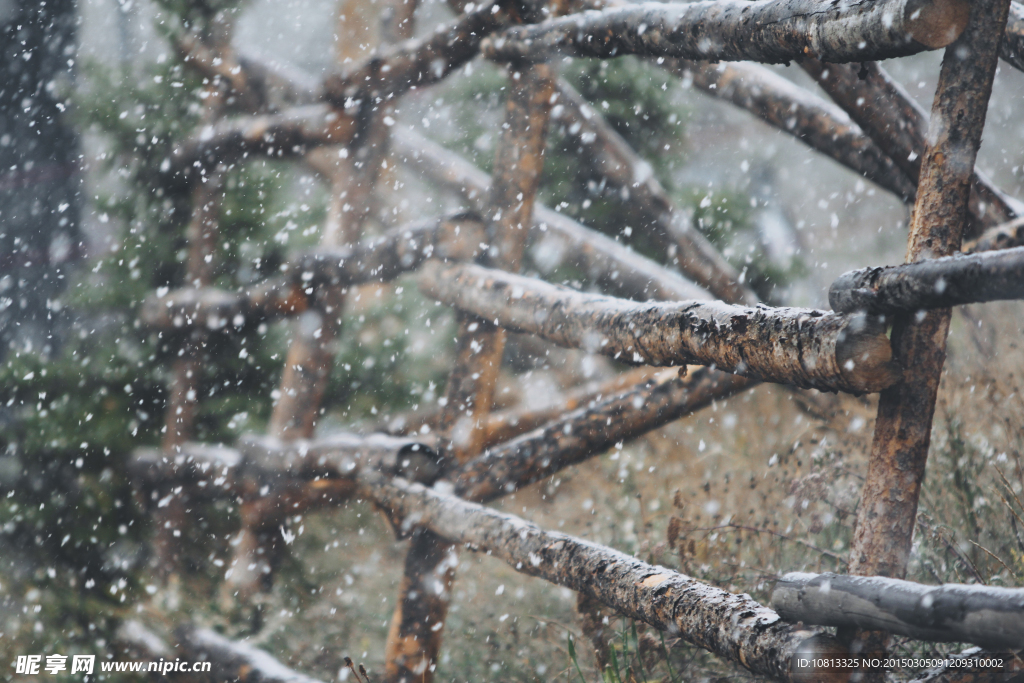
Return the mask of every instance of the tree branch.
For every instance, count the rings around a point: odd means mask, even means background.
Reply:
[[[830,391],[873,392],[891,385],[899,376],[899,368],[892,362],[883,322],[865,316],[847,318],[809,309],[750,308],[715,302],[638,303],[596,295],[586,294],[536,280],[470,265],[448,267],[427,267],[419,279],[421,289],[431,297],[513,331],[535,334],[564,347],[581,348],[636,365],[676,366],[685,364],[714,365],[721,370],[768,381]]]
[[[962,304],[1024,298],[1024,246],[1011,249],[932,259],[897,266],[866,268],[845,273],[833,283],[829,291],[829,301],[834,311],[848,313],[860,310],[876,313],[912,312],[924,309],[946,308]]]
[[[672,57],[712,61],[754,61],[764,63],[785,63],[812,55],[828,62],[861,61],[905,56],[950,45],[964,29],[970,4],[961,0],[882,0],[867,3],[839,4],[808,0],[762,0],[750,3],[736,0],[670,4],[650,3],[583,13],[548,21],[536,26],[513,27],[484,43],[482,50],[487,57],[504,61],[548,59],[553,53],[595,58],[607,58],[630,54],[651,57]]]
[[[967,642],[993,649],[1024,649],[1024,589],[955,584],[929,586],[890,578],[798,573],[790,573],[781,578],[774,589],[771,600],[772,607],[786,620],[808,624],[858,628],[876,631],[886,631],[929,642]]]

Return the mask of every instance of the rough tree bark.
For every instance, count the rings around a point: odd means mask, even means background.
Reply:
[[[692,225],[692,216],[675,205],[656,178],[652,169],[607,122],[563,79],[558,84],[560,110],[557,119],[563,124],[566,135],[591,164],[595,172],[606,178],[614,188],[625,191],[624,200],[642,228],[662,247],[666,254],[674,256],[684,274],[719,298],[730,303],[756,304],[757,297],[739,282],[739,274]]]
[[[822,87],[908,176],[914,184],[919,181],[929,126],[927,113],[910,97],[908,93],[875,62],[866,62],[858,64],[826,64],[814,59],[804,59],[799,63]],[[987,228],[1010,220],[1018,214],[1021,205],[992,184],[981,172],[975,169],[972,179],[969,208],[972,222],[971,234],[976,234]]]
[[[425,294],[513,331],[534,334],[567,348],[580,348],[635,365],[675,366],[688,364],[713,365],[721,370],[773,382],[823,390],[859,393],[878,391],[893,384],[899,378],[899,368],[892,362],[883,324],[876,316],[845,317],[809,309],[734,306],[718,302],[639,303],[579,292],[537,280],[471,265],[437,266],[430,265],[423,270],[419,282]]]
[[[449,474],[456,495],[469,500],[485,502],[510,493],[548,477],[564,468],[606,451],[617,443],[631,439],[755,385],[754,381],[705,368],[700,368],[681,379],[674,369],[665,371],[628,389],[562,415],[534,431],[489,449],[482,455],[460,466]]]
[[[904,368],[903,380],[881,393],[872,445],[851,550],[849,571],[854,574],[902,578],[907,568],[920,493],[926,465],[936,398],[944,360],[951,309],[941,309],[896,318],[891,341],[896,359]],[[972,4],[969,23],[962,36],[946,50],[932,109],[927,146],[922,163],[917,198],[909,232],[907,262],[950,255],[960,249],[973,170],[987,111],[996,66],[998,49],[1010,0],[979,0]],[[883,652],[889,639],[882,633],[869,633],[859,636],[866,652]]]
[[[673,57],[711,61],[755,61],[763,63],[785,63],[812,55],[829,62],[863,61],[904,56],[949,45],[964,29],[970,4],[962,0],[887,0],[830,5],[813,0],[764,0],[749,2],[650,3],[573,15],[526,27],[512,27],[484,43],[482,50],[487,57],[505,60],[547,59],[554,53],[593,58],[607,58],[629,54],[654,57]]]
[[[962,304],[1024,298],[1024,248],[1018,247],[1012,249],[930,259],[898,266],[866,268],[845,273],[832,284],[829,291],[829,301],[834,311],[845,313],[861,310],[877,313],[913,312],[923,309],[946,308]]]
[[[967,642],[993,649],[1024,649],[1024,589],[954,584],[930,586],[890,578],[798,573],[789,573],[782,577],[773,590],[771,604],[785,620],[809,624],[848,627],[890,632],[932,642]]]
[[[705,300],[713,298],[708,292],[682,277],[598,232],[582,225],[565,215],[536,203],[530,236],[536,245],[548,239],[558,242],[541,247],[561,254],[557,266],[570,259],[572,264],[584,270],[593,282],[606,291],[637,300]],[[486,199],[490,192],[490,180],[486,174],[461,157],[410,131],[401,129],[394,132],[394,148],[402,160],[437,183],[451,188],[462,196],[470,206],[482,213],[487,211]]]
[[[831,636],[797,628],[781,621],[776,613],[745,595],[732,594],[660,566],[653,566],[613,549],[559,533],[547,532],[522,519],[403,481],[387,482],[367,476],[363,487],[393,518],[397,527],[424,526],[445,539],[494,555],[519,571],[584,593],[623,614],[680,637],[754,673],[782,681],[845,681],[846,673],[802,670],[793,663],[795,657],[813,654],[840,655],[845,651]]]
[[[770,70],[757,64],[743,62],[711,64],[681,60],[665,60],[664,67],[705,92],[749,111],[770,125],[793,136],[816,151],[822,153],[906,201],[913,201],[917,186],[858,125],[841,108],[820,98]]]
[[[882,392],[870,458],[851,555],[851,573],[901,578],[905,571],[927,456],[935,401],[944,358],[950,311],[946,309],[897,319],[892,337],[895,356],[904,366],[903,381]],[[1009,0],[984,0],[973,4],[970,24],[960,39],[946,50],[931,119],[932,142],[924,156],[918,195],[910,231],[907,263],[931,257],[948,256],[959,250],[971,177],[987,110],[996,63],[997,51]]]

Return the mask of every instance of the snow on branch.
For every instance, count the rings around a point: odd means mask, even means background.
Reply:
[[[1024,589],[974,585],[951,584],[931,586],[889,578],[825,574],[789,573],[780,579],[772,595],[772,606],[787,620],[827,626],[852,627],[875,631],[885,631],[933,642],[970,642],[984,647],[1018,649],[1024,647]]]
[[[896,266],[866,268],[845,273],[834,282],[829,291],[829,302],[834,310],[841,313],[864,311],[875,313],[888,313],[950,307],[963,304],[1024,298],[1024,246],[1009,249],[931,259]]]
[[[842,2],[827,2],[820,0],[762,0],[755,2],[717,0],[691,3],[647,3],[568,16],[533,26],[513,27],[483,43],[485,56],[505,61],[545,60],[555,53],[594,58],[607,58],[630,54],[655,57],[673,57],[712,61],[750,61],[778,64],[813,56],[827,62],[863,61],[898,57],[943,47],[955,41],[966,25],[970,3],[965,0],[885,0]]]
[[[421,289],[429,296],[513,331],[535,334],[564,347],[584,349],[636,365],[675,366],[688,364],[713,365],[721,370],[773,382],[823,390],[862,393],[879,391],[896,382],[901,372],[893,361],[883,322],[872,316],[845,317],[826,312],[807,309],[732,306],[719,302],[640,303],[574,291],[537,280],[470,265],[426,267],[419,279]]]

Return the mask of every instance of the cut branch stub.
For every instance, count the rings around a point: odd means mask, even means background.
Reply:
[[[752,672],[779,680],[824,683],[845,681],[848,672],[801,670],[794,659],[816,655],[841,656],[845,651],[833,637],[787,624],[773,611],[745,595],[733,594],[660,566],[654,566],[610,548],[560,533],[546,532],[528,521],[413,484],[368,477],[362,479],[369,495],[398,518],[429,529],[452,542],[464,544],[502,559],[516,570],[586,594],[622,614],[678,636]]]
[[[890,313],[949,307],[963,304],[1024,298],[1024,246],[1011,249],[932,259],[897,266],[866,268],[845,273],[833,283],[829,291],[829,302],[834,310],[841,313],[864,311],[876,313]]]
[[[426,267],[419,280],[421,289],[431,297],[514,331],[535,334],[559,345],[607,355],[628,364],[665,366],[712,365],[721,370],[771,382],[830,391],[861,393],[878,391],[893,384],[901,374],[893,361],[883,321],[873,316],[842,317],[828,312],[806,309],[733,306],[717,302],[640,303],[583,293],[532,279],[470,265],[446,266]]]
[[[750,3],[735,0],[726,2],[650,3],[572,15],[533,26],[513,27],[483,42],[483,54],[497,60],[543,60],[555,53],[594,58],[607,58],[631,54],[656,57],[673,57],[711,61],[750,61],[778,64],[814,55],[826,62],[864,61],[904,56],[949,45],[960,35],[966,25],[970,4],[964,0],[879,0],[872,2],[837,3],[814,0],[762,0]]]
[[[675,369],[668,370],[627,390],[596,401],[591,405],[567,412],[540,428],[489,449],[482,455],[462,465],[448,475],[454,485],[456,495],[470,500],[485,502],[506,495],[550,476],[567,467],[604,452],[617,443],[631,439],[698,410],[716,400],[723,400],[734,394],[756,385],[755,381],[700,367],[683,379],[678,377]]]
[[[994,649],[1004,648],[1015,649],[1024,648],[1024,589],[955,584],[931,586],[890,578],[798,573],[791,573],[781,577],[772,594],[772,605],[784,619],[811,624],[887,631],[931,642],[967,642]]]

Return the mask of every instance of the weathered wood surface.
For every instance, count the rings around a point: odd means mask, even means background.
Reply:
[[[1024,246],[1024,217],[987,230],[979,238],[965,245],[963,251],[973,253]]]
[[[682,60],[664,60],[663,67],[710,95],[727,101],[750,112],[768,124],[795,137],[811,148],[829,157],[906,201],[912,201],[916,193],[916,184],[850,117],[844,110],[804,89],[769,69],[756,64],[743,62],[711,64]]]
[[[826,64],[814,59],[803,59],[800,64],[818,83],[907,175],[914,184],[918,183],[928,138],[929,116],[910,96],[905,89],[875,62],[866,62],[858,64]],[[969,209],[972,223],[971,232],[976,233],[1014,218],[1021,209],[1021,203],[1005,194],[975,168],[971,181]]]
[[[212,680],[235,681],[242,683],[321,683],[319,680],[290,669],[268,653],[244,641],[231,640],[210,629],[184,624],[175,630],[178,647],[186,657],[194,662],[211,662],[211,670],[209,675]]]
[[[553,53],[595,58],[606,58],[630,54],[655,57],[673,57],[711,61],[752,61],[775,64],[786,63],[811,55],[828,62],[864,61],[904,56],[947,46],[964,30],[969,3],[959,0],[879,0],[874,2],[830,3],[813,0],[762,0],[755,2],[644,3],[628,7],[586,12],[526,27],[513,27],[484,42],[483,53],[490,58],[511,61],[549,58]]]
[[[1004,36],[1000,48],[1000,57],[1019,70],[1024,71],[1024,5],[1016,2],[1011,2]]]
[[[425,294],[513,331],[535,334],[559,345],[599,353],[633,365],[677,366],[686,364],[713,365],[721,370],[773,382],[830,391],[861,393],[879,391],[897,381],[900,369],[892,361],[883,323],[875,317],[859,316],[848,318],[817,310],[734,306],[718,302],[640,303],[583,293],[532,279],[470,265],[425,267],[418,282]]]
[[[530,237],[537,249],[544,251],[544,257],[553,252],[559,257],[552,267],[567,262],[582,269],[592,281],[603,289],[624,297],[640,300],[708,300],[713,297],[705,290],[679,275],[598,232],[580,224],[569,217],[536,203]],[[437,183],[451,188],[462,196],[471,207],[480,212],[487,212],[486,199],[490,192],[490,179],[486,174],[464,159],[412,131],[398,129],[393,136],[395,151],[402,160]]]
[[[536,430],[490,448],[477,458],[462,465],[449,474],[456,495],[469,500],[485,502],[513,492],[550,476],[567,467],[604,452],[618,443],[634,438],[755,385],[755,381],[700,367],[681,379],[675,369],[667,370],[624,391],[618,392],[561,415]]]
[[[773,590],[771,604],[783,619],[808,624],[858,628],[875,631],[885,631],[931,642],[967,642],[991,649],[1024,649],[1024,589],[958,584],[931,586],[889,578],[825,574],[788,573],[780,579]]]
[[[587,594],[625,616],[639,620],[680,637],[754,673],[785,681],[818,681],[845,680],[825,672],[794,672],[792,659],[799,654],[819,653],[838,654],[845,651],[832,637],[784,623],[775,612],[744,595],[735,595],[660,566],[653,566],[624,553],[568,535],[545,531],[523,519],[413,484],[364,478],[364,489],[391,515],[399,528],[426,527],[450,541],[491,554],[519,571]]]
[[[560,108],[557,119],[563,125],[567,138],[590,163],[594,170],[606,179],[620,194],[639,228],[661,247],[666,254],[677,259],[679,268],[685,275],[720,299],[732,303],[756,304],[758,298],[746,287],[741,284],[739,274],[692,224],[692,215],[676,206],[655,176],[652,167],[638,155],[620,135],[565,80],[559,80],[558,87]]]
[[[893,355],[904,368],[903,380],[881,393],[871,452],[851,552],[850,573],[903,578],[909,557],[921,487],[925,472],[936,397],[945,356],[946,340],[951,315],[949,309],[937,309],[920,316],[913,314],[897,317],[892,334]],[[932,111],[928,147],[922,163],[917,200],[910,228],[907,262],[951,255],[960,249],[972,172],[980,143],[997,62],[997,52],[1010,0],[979,0],[972,5],[970,23],[962,36],[946,50]]]
[[[867,268],[848,272],[839,277],[829,288],[829,301],[834,311],[842,313],[865,311],[877,313],[911,312],[924,309],[945,308],[963,304],[1024,298],[1024,246],[1006,250],[982,252],[969,255],[955,255],[896,266]]]

